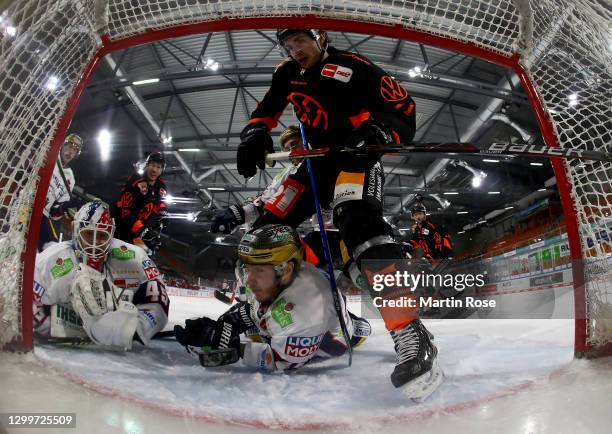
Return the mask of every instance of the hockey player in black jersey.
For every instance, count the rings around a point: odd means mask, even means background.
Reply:
[[[366,278],[371,280],[373,275],[392,273],[397,270],[396,263],[404,257],[401,248],[387,232],[383,216],[383,196],[384,174],[379,156],[368,153],[347,156],[336,152],[346,147],[358,150],[366,146],[377,145],[385,146],[411,142],[415,131],[415,103],[400,83],[369,60],[357,54],[328,47],[321,33],[307,29],[283,29],[277,31],[278,43],[288,58],[275,69],[270,88],[251,116],[242,133],[237,155],[238,172],[247,178],[255,175],[258,167],[263,170],[266,152],[274,152],[270,130],[275,127],[286,106],[291,104],[298,119],[304,127],[307,140],[313,148],[330,147],[333,151],[324,157],[311,160],[321,206],[334,206],[334,222],[350,253]],[[380,312],[395,343],[397,363],[390,379],[395,387],[404,387],[409,397],[423,400],[441,383],[443,375],[436,361],[437,351],[428,332],[418,318],[416,307],[381,308]],[[270,223],[283,223],[295,227],[315,212],[313,198],[308,178],[307,165],[303,165],[283,182],[282,192],[266,202],[265,212],[255,223],[255,227]],[[408,295],[404,288],[390,287],[375,295],[391,301]],[[377,269],[366,268],[365,261],[377,260]]]
[[[161,177],[166,165],[164,154],[160,152],[153,152],[147,158],[143,174],[134,174],[129,177],[114,208],[113,213],[117,226],[115,237],[126,242],[142,246],[144,245],[153,253],[161,247],[161,231],[168,226],[168,214],[164,199],[167,193],[166,185]]]
[[[411,209],[413,221],[413,235],[410,241],[413,248],[423,251],[423,257],[434,263],[439,260],[452,258],[453,254],[453,246],[450,237],[444,229],[435,224],[427,218],[425,206],[421,202],[417,202]]]

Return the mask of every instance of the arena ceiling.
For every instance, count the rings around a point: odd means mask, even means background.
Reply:
[[[213,210],[246,200],[264,189],[281,167],[269,168],[246,182],[236,171],[235,156],[241,130],[268,88],[274,67],[283,60],[276,46],[274,29],[210,33],[153,42],[112,53],[101,63],[83,95],[70,129],[84,136],[86,148],[74,166],[78,185],[109,202],[115,201],[126,179],[150,151],[163,150],[168,160],[166,179],[172,199],[168,206],[175,218],[169,235],[189,243],[208,222]],[[515,74],[503,67],[456,52],[407,41],[363,34],[330,32],[331,44],[340,49],[353,50],[369,58],[402,82],[417,103],[417,142],[470,142],[482,144],[496,140],[541,143],[540,133],[526,96]],[[538,192],[553,175],[549,162],[541,159],[542,166],[529,165],[537,160],[521,158],[496,158],[499,162],[488,162],[482,157],[441,158],[435,155],[418,155],[407,157],[387,156],[383,159],[386,175],[385,214],[399,226],[406,226],[406,212],[417,193],[423,195],[431,214],[438,215],[451,230],[457,231],[484,218],[491,212],[525,204],[521,199]],[[286,126],[296,123],[292,110],[288,107],[272,135],[276,138]],[[102,157],[97,138],[102,129],[110,131],[110,153]],[[487,174],[479,188],[473,186],[474,172]],[[552,194],[550,189],[539,194]]]

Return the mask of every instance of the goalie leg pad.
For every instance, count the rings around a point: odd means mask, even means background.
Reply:
[[[166,325],[168,321],[168,317],[162,305],[158,303],[148,303],[137,306],[138,312],[138,323],[136,331],[138,336],[144,345],[148,345],[155,334],[161,331]]]
[[[138,325],[138,311],[134,305],[126,302],[121,302],[117,311],[109,312],[96,321],[87,329],[89,337],[97,344],[107,346],[118,347],[124,350],[130,350],[132,346],[133,338]]]

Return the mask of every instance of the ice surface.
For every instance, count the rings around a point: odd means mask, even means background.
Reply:
[[[293,374],[261,374],[239,364],[207,370],[172,340],[156,340],[150,348],[139,348],[132,352],[116,353],[89,348],[68,349],[46,346],[36,348],[34,355],[22,356],[2,354],[0,411],[76,411],[80,423],[76,432],[164,432],[161,428],[173,426],[176,432],[235,432],[239,426],[288,430],[301,429],[316,431],[330,430],[409,432],[430,429],[440,432],[607,432],[611,419],[608,400],[611,392],[610,358],[593,362],[573,360],[573,320],[442,320],[426,321],[440,350],[439,361],[447,376],[444,384],[424,403],[414,404],[391,385],[388,377],[394,366],[393,344],[380,320],[372,320],[373,336],[354,352],[352,368],[346,368],[346,358],[310,365]],[[171,301],[171,323],[181,323],[185,318],[204,315],[215,317],[228,307],[214,299],[173,297]],[[57,410],[64,403],[73,409]],[[88,396],[81,402],[78,395]]]

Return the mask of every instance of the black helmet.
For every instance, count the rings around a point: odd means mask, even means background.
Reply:
[[[155,152],[150,153],[146,160],[145,166],[149,166],[148,165],[153,162],[158,163],[162,166],[162,171],[164,171],[166,166],[166,161],[163,153],[159,151],[155,151]]]
[[[277,43],[281,46],[284,41],[292,35],[300,33],[304,33],[311,37],[312,39],[317,40],[317,32],[312,29],[278,29],[276,33]]]
[[[416,203],[412,206],[411,211],[412,214],[419,212],[427,213],[426,212],[426,208],[423,204],[422,202],[414,202]]]

